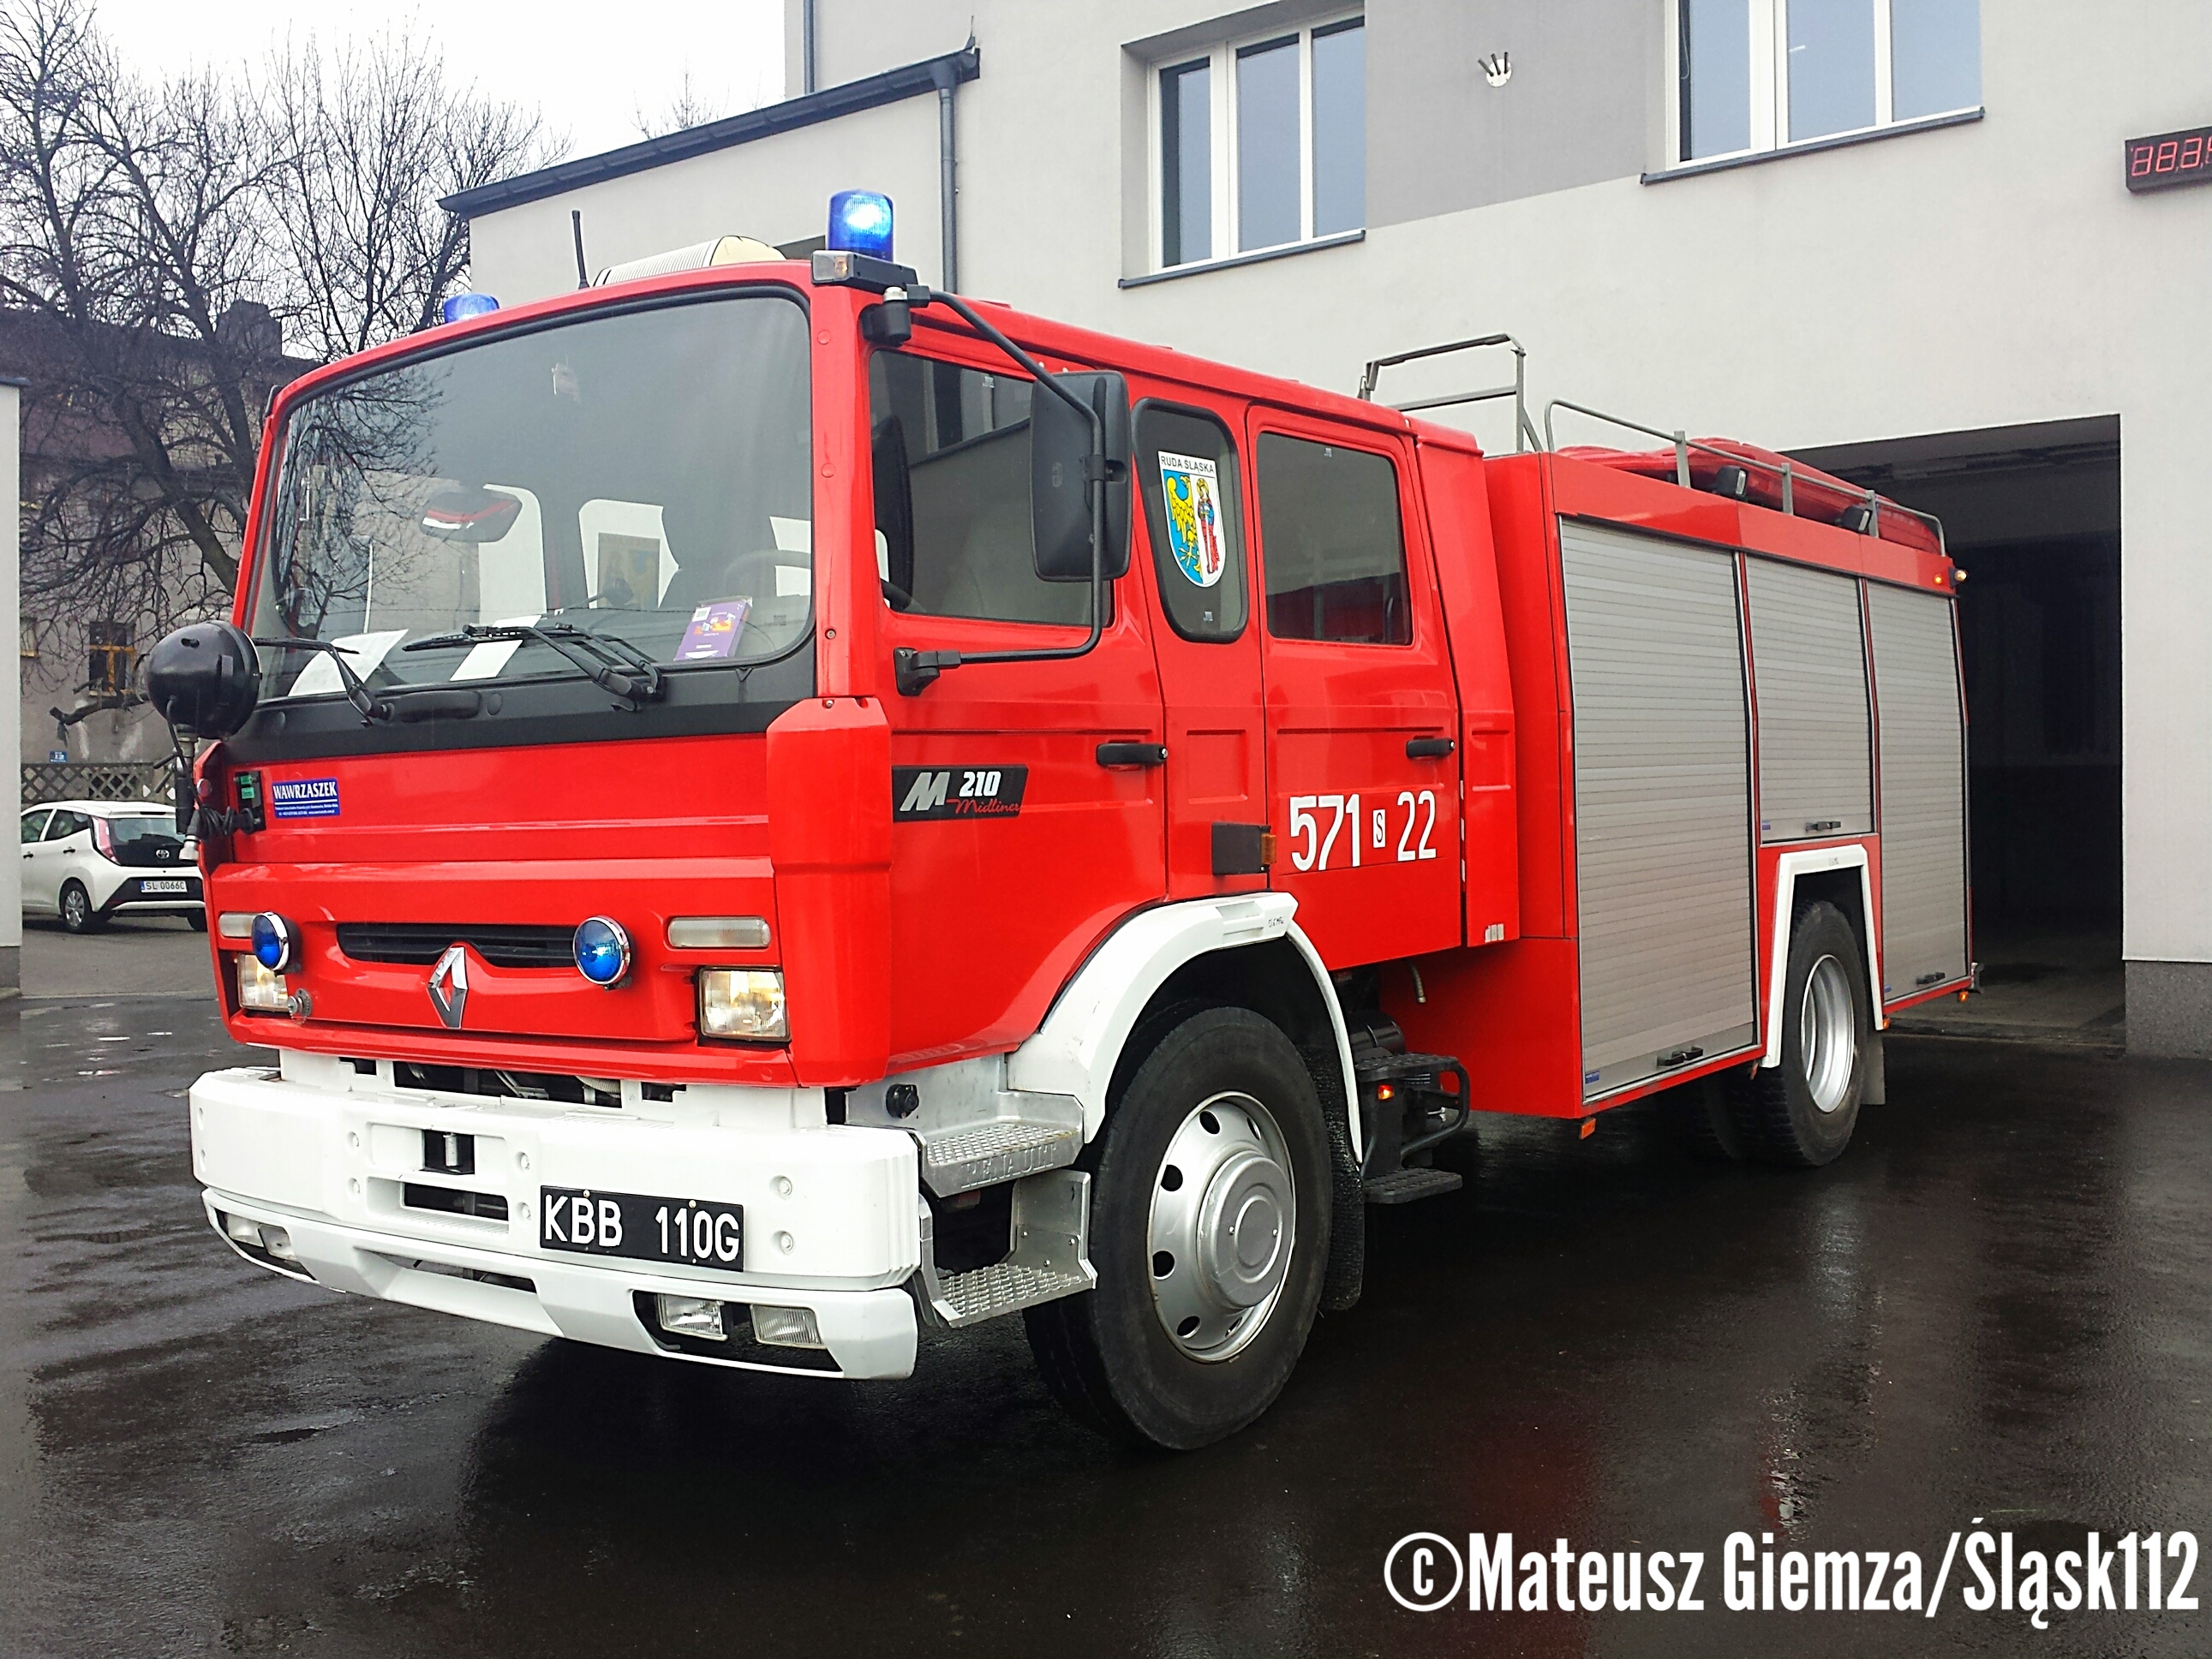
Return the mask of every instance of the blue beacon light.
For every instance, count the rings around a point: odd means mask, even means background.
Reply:
[[[633,954],[629,936],[617,922],[603,916],[594,916],[578,925],[572,946],[578,971],[591,983],[610,989],[624,980],[632,964]]]
[[[289,921],[274,911],[259,913],[252,920],[250,933],[252,951],[262,966],[273,972],[283,972],[294,963],[297,934]]]
[[[830,251],[848,251],[888,261],[893,258],[893,204],[889,197],[880,192],[863,190],[848,190],[835,193],[830,199],[827,244]]]
[[[449,296],[441,302],[441,312],[442,321],[449,324],[496,312],[501,307],[495,296],[481,293],[464,293]]]

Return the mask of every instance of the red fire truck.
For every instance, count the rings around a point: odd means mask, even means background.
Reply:
[[[1883,1085],[1881,1030],[1899,1008],[1970,984],[1956,574],[1931,520],[1747,447],[1674,438],[1650,453],[1551,448],[1515,395],[1516,453],[1387,407],[927,290],[908,270],[849,246],[799,264],[729,239],[562,298],[457,321],[318,371],[288,387],[271,412],[233,621],[181,629],[149,662],[155,704],[204,747],[181,811],[199,830],[216,973],[230,1032],[277,1061],[205,1076],[191,1091],[191,1157],[216,1233],[259,1266],[330,1288],[684,1361],[854,1378],[908,1375],[919,1331],[1022,1312],[1044,1375],[1072,1409],[1125,1438],[1191,1448],[1249,1424],[1283,1388],[1316,1316],[1359,1297],[1366,1210],[1456,1188],[1435,1152],[1478,1110],[1581,1120],[1654,1094],[1705,1152],[1814,1166],[1837,1157]]]

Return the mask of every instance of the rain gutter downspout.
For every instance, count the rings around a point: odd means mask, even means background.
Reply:
[[[957,187],[957,153],[955,117],[955,94],[957,81],[951,65],[940,60],[932,65],[932,80],[936,89],[939,108],[941,231],[941,283],[945,291],[958,293]],[[972,33],[964,50],[973,52],[975,43]]]

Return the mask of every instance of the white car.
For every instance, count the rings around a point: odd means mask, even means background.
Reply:
[[[98,931],[112,915],[182,915],[201,931],[207,926],[195,842],[178,834],[173,809],[161,803],[73,800],[26,808],[21,817],[22,908],[25,915],[58,916],[66,930],[75,934]]]

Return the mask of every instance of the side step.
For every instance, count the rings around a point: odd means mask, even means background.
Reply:
[[[1010,1252],[1003,1261],[964,1273],[940,1275],[934,1261],[933,1215],[925,1200],[920,1207],[920,1279],[925,1310],[946,1327],[962,1327],[1095,1288],[1097,1274],[1087,1258],[1088,1172],[1059,1170],[1026,1176],[1013,1184]]]
[[[1365,1201],[1376,1205],[1399,1205],[1459,1189],[1463,1184],[1463,1177],[1456,1172],[1431,1168],[1407,1168],[1365,1180],[1363,1184]]]

